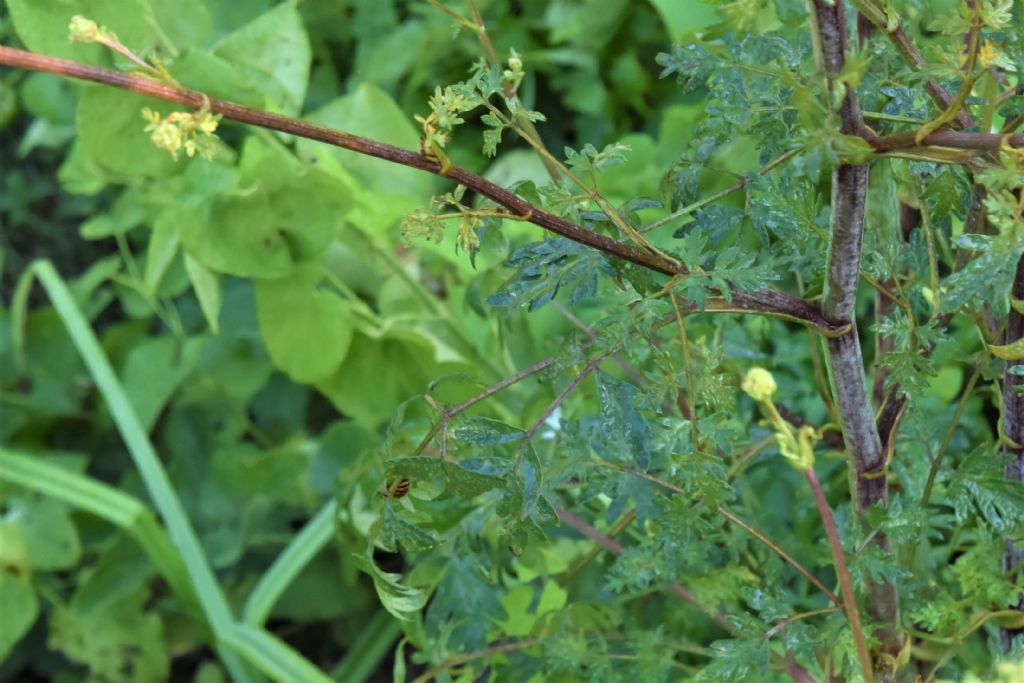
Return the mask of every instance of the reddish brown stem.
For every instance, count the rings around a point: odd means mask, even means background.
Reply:
[[[244,106],[230,101],[209,98],[202,93],[137,76],[85,64],[8,47],[0,45],[0,64],[105,84],[198,109],[204,106],[225,118],[314,140],[446,177],[488,198],[517,215],[553,233],[662,274],[677,275],[681,272],[677,263],[670,258],[620,242],[602,234],[581,227],[531,204],[505,189],[455,164],[444,168],[436,161],[422,154],[298,119]],[[812,304],[787,294],[767,289],[751,292],[732,292],[733,303],[738,309],[781,315],[808,325],[826,334],[837,333],[837,326],[822,315]]]
[[[867,647],[854,592],[840,537],[832,513],[813,468],[809,468],[805,473],[824,525],[840,585],[843,605],[850,625],[865,681],[873,683],[874,677],[871,657]]]

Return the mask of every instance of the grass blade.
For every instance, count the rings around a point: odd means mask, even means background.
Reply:
[[[300,683],[335,683],[330,678],[287,644],[275,636],[261,629],[244,624],[236,624],[224,637],[225,644],[254,665],[273,680]]]
[[[206,619],[219,643],[234,626],[234,618],[194,531],[159,459],[94,333],[76,304],[66,284],[48,260],[39,260],[31,266],[50,299],[97,385],[151,497],[181,557]],[[252,679],[242,662],[230,651],[222,650],[222,657],[234,680],[247,681]]]
[[[301,571],[328,542],[334,532],[334,520],[337,509],[336,501],[332,499],[315,515],[291,541],[261,578],[250,594],[245,606],[243,617],[245,623],[255,626],[262,626],[276,601]]]
[[[172,589],[184,603],[198,607],[198,603],[181,558],[151,511],[141,501],[110,486],[31,454],[0,447],[0,480],[41,494],[97,516],[125,530],[136,540]]]
[[[362,683],[376,671],[382,661],[391,651],[402,630],[401,623],[385,610],[379,610],[349,649],[346,655],[331,672],[331,677],[336,681],[342,681],[346,683]]]

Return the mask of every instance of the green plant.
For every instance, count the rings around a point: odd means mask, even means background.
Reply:
[[[58,176],[64,191],[95,197],[79,234],[114,248],[67,284],[46,259],[23,267],[3,318],[4,398],[0,596],[19,615],[0,630],[1,677],[28,671],[55,678],[87,670],[97,679],[368,680],[389,654],[395,680],[906,680],[1007,672],[1021,656],[1024,386],[1024,93],[1024,4],[1019,0],[920,2],[753,0],[709,3],[523,2],[519,16],[494,3],[245,3],[193,0],[177,5],[119,0],[57,4],[9,0],[11,26],[29,51],[0,45],[5,87],[35,118],[22,135],[64,153]],[[352,62],[351,92],[339,97],[338,53]],[[74,91],[32,70],[95,82]],[[43,642],[67,659],[44,661]],[[653,81],[649,55],[668,77]],[[37,278],[50,303],[32,297]],[[538,243],[532,224],[554,234]]]

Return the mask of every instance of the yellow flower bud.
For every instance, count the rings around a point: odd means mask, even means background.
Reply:
[[[100,29],[96,22],[80,15],[76,15],[72,17],[69,26],[69,36],[72,42],[90,43],[98,40],[100,36]]]
[[[771,373],[763,368],[754,367],[748,371],[742,383],[741,389],[757,402],[769,401],[777,390],[777,386]]]

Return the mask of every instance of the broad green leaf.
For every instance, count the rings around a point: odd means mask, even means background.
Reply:
[[[171,180],[163,182],[129,187],[118,196],[110,211],[92,216],[80,225],[79,232],[81,237],[88,240],[97,240],[120,234],[124,234],[156,218],[169,203],[177,188]]]
[[[176,0],[172,3],[155,0],[142,0],[143,13],[148,25],[162,42],[160,46],[170,52],[175,53],[191,46],[201,45],[206,42],[211,32],[213,21],[205,0]]]
[[[412,150],[419,148],[419,134],[410,115],[401,109],[386,92],[371,84],[361,84],[351,94],[340,97],[308,115],[310,121]],[[435,183],[429,174],[370,157],[307,140],[299,140],[296,145],[299,156],[304,159],[314,159],[321,155],[334,156],[359,182],[360,186],[376,193],[382,198],[387,197],[403,198],[402,213],[395,213],[395,219],[425,200],[432,194]]]
[[[107,63],[112,59],[110,51],[103,46],[72,43],[68,36],[68,28],[72,17],[77,14],[85,16],[110,29],[116,34],[121,42],[136,52],[148,52],[158,45],[157,37],[145,17],[145,3],[141,0],[6,0],[18,36],[28,49],[55,56],[92,62]]]
[[[52,124],[69,126],[73,125],[77,91],[70,81],[55,78],[49,74],[35,73],[26,76],[19,86],[19,93],[22,107],[28,112]],[[24,154],[23,146],[19,151]]]
[[[29,630],[36,620],[39,610],[38,600],[35,591],[26,575],[19,575],[5,568],[0,571],[0,604],[4,615],[0,622],[0,661],[5,661],[13,648]]]
[[[140,590],[151,580],[156,572],[156,567],[145,554],[140,551],[137,541],[126,533],[119,533],[99,546],[99,557],[90,567],[79,574],[80,579],[75,591],[71,605],[74,610],[84,613],[103,608],[115,602],[130,596]]]
[[[164,115],[181,108],[156,101],[146,96],[103,86],[88,86],[82,94],[77,107],[76,123],[79,146],[110,180],[117,182],[137,181],[141,178],[162,178],[180,171],[187,162],[182,155],[177,163],[167,152],[156,147],[145,130],[147,124],[141,113],[145,106]]]
[[[298,262],[317,259],[340,233],[349,206],[350,194],[346,185],[324,170],[304,164],[283,146],[264,141],[254,136],[247,138],[239,165],[239,182],[241,187],[259,186],[266,188],[275,222],[285,237],[292,259]]]
[[[346,357],[353,335],[352,315],[349,305],[329,288],[329,282],[324,279],[325,272],[320,265],[297,266],[289,276],[273,280],[259,280],[254,283],[256,303],[261,333],[274,364],[297,382],[308,383],[323,381],[336,372]]]
[[[8,4],[19,38],[31,50],[65,58],[104,63],[115,60],[119,63],[128,61],[102,46],[72,43],[68,37],[68,26],[73,15],[82,15],[113,31],[121,42],[131,50],[145,57],[155,54],[172,54],[191,45],[202,43],[210,32],[211,19],[203,0],[179,0],[169,3],[158,0],[8,0]]]
[[[393,506],[387,505],[382,513],[380,542],[386,547],[396,551],[399,547],[404,551],[420,551],[429,549],[437,545],[440,541],[429,533],[412,524],[401,519],[396,512]]]
[[[209,328],[214,335],[218,334],[219,324],[218,320],[221,308],[222,300],[221,286],[219,277],[190,255],[185,254],[184,259],[187,273]]]
[[[239,191],[214,201],[211,207],[189,207],[173,210],[169,218],[182,226],[182,243],[190,255],[212,271],[241,277],[262,278],[281,277],[291,272],[293,261],[289,245],[275,221],[266,188],[257,187],[248,192]]]
[[[525,637],[531,635],[535,625],[539,619],[550,612],[562,609],[567,601],[567,592],[554,581],[546,581],[539,596],[535,598],[535,588],[529,585],[520,585],[507,592],[500,600],[509,618],[499,622],[506,634],[511,637]]]
[[[388,475],[390,479],[405,478],[414,483],[440,476],[446,485],[440,497],[445,498],[454,496],[465,499],[472,498],[494,488],[502,487],[504,477],[470,470],[457,463],[453,463],[433,456],[404,456],[387,461]]]
[[[715,8],[705,3],[683,2],[676,0],[651,0],[651,4],[657,9],[663,20],[671,38],[678,40],[684,36],[706,28],[720,21],[721,17],[716,14]]]
[[[207,50],[190,48],[168,65],[168,69],[174,78],[188,87],[206,94],[212,98],[224,99],[255,108],[263,108],[267,102],[264,90],[265,77],[241,65],[237,65],[225,58]]]
[[[427,600],[427,595],[421,590],[413,588],[401,582],[401,575],[380,570],[372,560],[373,548],[369,547],[366,554],[356,554],[354,559],[358,567],[372,578],[378,595],[384,608],[399,620],[408,621],[414,619],[425,605]]]
[[[170,336],[163,336],[146,339],[131,349],[127,355],[122,373],[123,386],[142,425],[147,431],[151,429],[172,394],[193,369],[206,345],[206,339],[190,339],[182,343]]]
[[[169,673],[169,656],[163,641],[163,628],[161,618],[153,611],[147,611],[144,606],[149,592],[144,588],[121,599],[92,610],[84,611],[57,606],[50,619],[49,646],[87,667],[94,678],[115,683],[130,683],[143,680],[165,680]]]
[[[0,448],[0,480],[33,491],[92,514],[127,531],[145,552],[154,566],[158,567],[166,580],[184,604],[194,604],[195,597],[180,555],[156,520],[151,511],[134,498],[106,484],[101,483],[60,464],[59,460]],[[24,558],[24,543],[19,550]],[[1,543],[0,549],[7,549]]]
[[[425,618],[425,627],[429,632],[451,623],[454,629],[448,640],[453,646],[472,650],[485,641],[484,635],[494,622],[507,617],[491,578],[479,558],[469,554],[458,554],[447,558],[444,568],[444,575],[432,599]]]
[[[151,297],[155,295],[167,270],[178,253],[180,245],[180,235],[177,224],[165,219],[156,221],[149,241],[144,279],[147,292]],[[163,218],[167,217],[166,213]]]
[[[463,365],[440,364],[435,361],[433,344],[421,335],[409,330],[392,329],[377,336],[370,336],[365,332],[358,332],[353,336],[348,353],[337,372],[317,382],[316,387],[333,402],[339,411],[369,426],[377,426],[391,418],[395,407],[403,401],[424,391],[432,379],[451,371],[465,369]]]
[[[467,469],[459,465],[446,462],[442,470],[446,483],[442,497],[454,496],[466,499],[472,498],[487,491],[501,486],[505,478],[495,475],[482,473]]]
[[[297,115],[301,110],[308,82],[311,59],[311,48],[304,24],[294,2],[288,1],[263,14],[230,35],[217,45],[214,54],[228,61],[262,87],[266,95],[268,108],[289,115]]]
[[[0,540],[2,544],[0,556],[12,555],[4,560],[25,570],[40,570],[49,571],[70,569],[80,561],[82,549],[77,529],[66,506],[54,500],[33,496],[19,496],[5,500],[5,512],[0,522]]]

